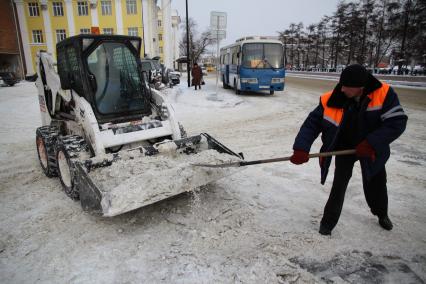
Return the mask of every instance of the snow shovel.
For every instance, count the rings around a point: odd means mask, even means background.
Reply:
[[[289,157],[284,157],[268,159],[257,160],[249,161],[241,161],[229,163],[219,164],[192,164],[193,166],[204,167],[217,168],[240,167],[244,166],[260,164],[278,162],[287,161],[291,159],[291,156],[287,156]],[[357,150],[353,149],[347,149],[349,150],[344,150],[328,152],[309,154],[309,158],[337,156],[338,155],[346,155],[355,154]]]

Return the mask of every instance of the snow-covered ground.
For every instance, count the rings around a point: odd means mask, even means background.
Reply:
[[[35,130],[40,124],[36,89],[33,83],[21,83],[13,87],[0,87],[0,274],[2,283],[318,283],[424,283],[426,278],[426,179],[424,175],[426,163],[426,118],[423,110],[409,105],[404,106],[409,116],[408,128],[402,137],[392,144],[392,155],[387,165],[390,215],[395,227],[390,233],[380,228],[375,217],[371,215],[364,199],[358,165],[349,186],[341,218],[331,237],[325,237],[318,234],[319,221],[331,186],[332,174],[324,186],[320,185],[319,167],[316,159],[298,167],[288,162],[251,166],[231,176],[204,187],[195,193],[184,194],[113,218],[100,218],[83,212],[78,202],[71,201],[62,191],[59,180],[46,178],[40,169],[35,146]],[[220,94],[215,95],[214,78],[208,78],[200,91],[186,88],[184,77],[180,86],[166,91],[167,95],[181,121],[189,134],[208,133],[236,152],[243,152],[246,160],[276,157],[290,155],[294,137],[307,114],[318,102],[320,91],[311,91],[288,84],[285,91],[273,95],[252,93],[238,96],[219,87]],[[313,153],[319,149],[318,141],[312,148]]]

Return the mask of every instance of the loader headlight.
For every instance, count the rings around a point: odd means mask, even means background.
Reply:
[[[272,78],[271,82],[272,84],[279,83],[284,83],[284,78]]]
[[[259,83],[258,82],[257,78],[241,78],[241,83],[255,84]]]

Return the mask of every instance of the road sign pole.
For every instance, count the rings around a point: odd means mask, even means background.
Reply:
[[[220,66],[219,61],[220,56],[219,53],[219,45],[220,41],[219,36],[219,16],[217,16],[217,27],[216,31],[217,39],[217,44],[216,61],[216,94],[218,94],[218,88],[219,70]]]
[[[188,0],[186,0],[186,29],[187,47],[186,45],[187,51],[187,79],[188,87],[191,87],[190,70],[190,51],[189,32],[189,28],[188,9]]]
[[[211,37],[216,39],[216,90],[215,94],[212,94],[212,99],[218,100],[218,90],[220,71],[220,40],[225,38],[226,36],[226,24],[227,18],[226,13],[222,12],[213,11],[209,14],[211,15],[210,19]]]

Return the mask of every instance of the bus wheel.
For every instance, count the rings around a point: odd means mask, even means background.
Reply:
[[[238,89],[236,80],[234,80],[234,88],[235,94],[239,95],[240,93],[241,95],[241,91],[239,90]]]
[[[273,95],[274,94],[274,90],[270,90],[270,95]]]

